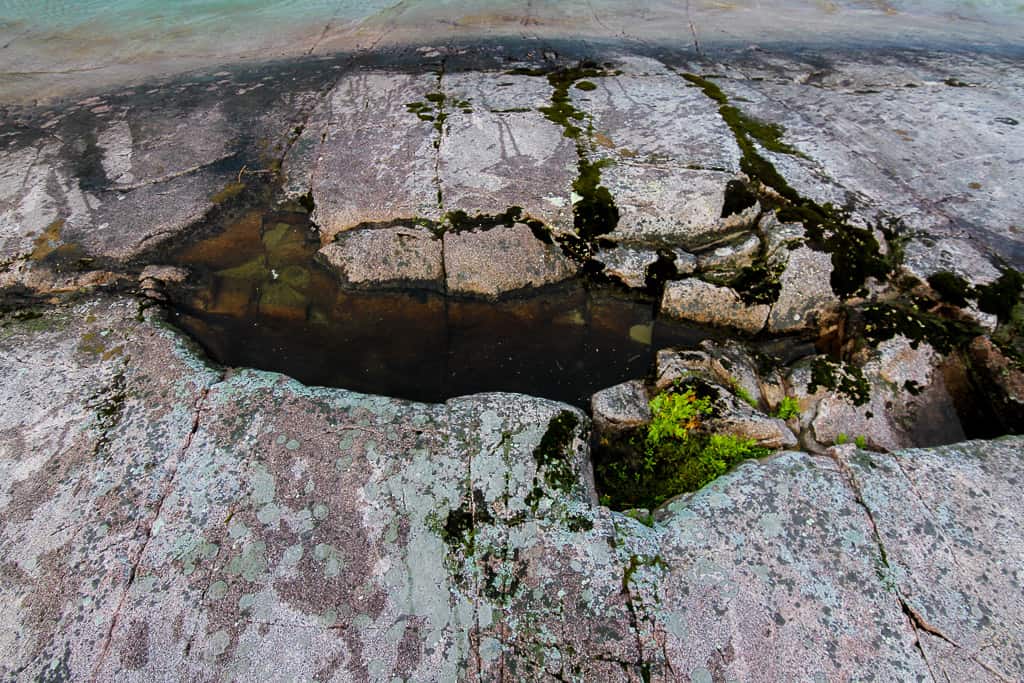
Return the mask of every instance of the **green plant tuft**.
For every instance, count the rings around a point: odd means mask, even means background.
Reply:
[[[682,391],[661,393],[650,401],[652,419],[647,429],[636,433],[616,448],[612,446],[595,461],[595,472],[603,494],[601,501],[614,509],[625,510],[636,508],[654,509],[674,496],[699,489],[743,460],[767,455],[771,450],[756,445],[755,441],[726,434],[711,434],[700,430],[702,420],[713,413],[711,398],[699,395],[692,387]]]
[[[787,420],[800,414],[800,408],[798,400],[793,397],[786,396],[781,401],[776,412],[776,416],[781,419]]]

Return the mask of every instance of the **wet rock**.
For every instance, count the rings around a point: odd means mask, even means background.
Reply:
[[[699,254],[697,258],[699,270],[706,276],[712,276],[716,278],[727,278],[733,276],[741,269],[751,265],[761,250],[761,239],[756,235],[749,235],[740,238],[733,242]]]
[[[661,304],[661,313],[670,317],[692,321],[697,323],[732,328],[749,333],[755,333],[763,329],[770,310],[769,306],[762,304],[746,305],[735,291],[730,288],[713,285],[694,278],[690,278],[683,280],[670,282],[666,285]]]
[[[539,287],[560,282],[576,275],[575,265],[556,246],[537,239],[529,227],[523,224],[516,224],[510,227],[500,226],[491,229],[445,233],[443,247],[447,292],[454,294],[492,298],[528,287]]]
[[[591,411],[595,428],[601,435],[614,435],[644,426],[651,420],[648,394],[644,383],[638,380],[633,380],[596,392],[591,399]]]
[[[335,241],[321,248],[317,257],[339,276],[340,281],[351,286],[375,288],[402,287],[419,287],[442,291],[444,286],[444,269],[441,240],[426,229],[402,226],[388,228],[352,230],[339,234]]]

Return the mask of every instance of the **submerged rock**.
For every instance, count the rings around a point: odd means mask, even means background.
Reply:
[[[338,275],[341,282],[355,287],[378,288],[403,287],[424,288],[442,291],[444,286],[444,269],[441,240],[425,229],[398,226],[378,229],[363,229],[344,232],[338,235],[335,241],[321,248],[317,256]]]
[[[493,298],[529,287],[540,287],[569,279],[576,274],[576,267],[557,246],[539,240],[527,225],[517,223],[512,226],[500,226],[496,228],[445,233],[443,240],[444,266],[447,291],[453,294]]]

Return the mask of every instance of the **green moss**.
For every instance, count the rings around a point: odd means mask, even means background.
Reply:
[[[562,411],[551,420],[546,431],[537,447],[532,451],[539,472],[543,474],[544,480],[550,488],[568,493],[573,491],[577,484],[577,474],[573,465],[571,445],[575,437],[575,431],[579,424],[579,419],[572,411]]]
[[[951,272],[943,271],[934,274],[928,277],[927,281],[930,287],[947,303],[962,307],[967,305],[967,297],[971,290],[966,280]]]
[[[845,396],[856,406],[866,405],[870,398],[870,385],[860,368],[846,363],[836,363],[820,356],[813,361],[811,369],[812,378],[807,388],[809,393],[814,394],[819,387],[833,390],[838,394]]]
[[[785,269],[784,265],[780,264],[770,265],[761,258],[754,263],[744,268],[727,284],[737,292],[742,300],[748,305],[761,304],[774,304],[778,299],[781,289],[780,279]]]
[[[597,86],[592,81],[578,81],[580,82],[575,83],[575,87],[580,90],[587,92],[591,91],[596,90]]]
[[[800,412],[800,408],[798,400],[793,397],[785,396],[780,402],[776,412],[776,417],[784,420],[788,420],[793,417],[798,416]]]
[[[589,241],[601,235],[611,232],[617,225],[620,214],[613,197],[608,189],[600,185],[601,169],[611,163],[608,159],[591,162],[581,157],[579,163],[579,174],[573,183],[573,191],[581,198],[573,204],[574,225],[575,231],[580,238]]]
[[[711,397],[699,394],[693,386],[678,392],[666,392],[651,400],[652,419],[645,433],[637,432],[616,445],[610,445],[595,458],[595,472],[606,503],[616,509],[655,508],[680,493],[697,490],[724,473],[743,460],[767,455],[770,451],[757,446],[754,441],[725,434],[706,433],[700,429],[703,418],[712,414]]]
[[[896,222],[885,224],[880,223],[875,226],[887,239],[890,248],[888,254],[884,254],[873,230],[850,225],[850,209],[836,207],[830,204],[819,205],[805,199],[796,204],[778,210],[778,220],[785,222],[799,222],[803,224],[811,245],[830,254],[833,269],[829,279],[833,292],[842,299],[863,295],[866,291],[865,285],[867,278],[872,277],[884,281],[890,276],[902,259],[901,236],[901,226]]]
[[[457,508],[450,510],[440,531],[441,538],[449,547],[452,552],[462,549],[467,556],[473,555],[475,547],[475,534],[477,524],[492,524],[494,521],[481,491],[473,490],[472,501],[466,500]]]
[[[1014,309],[1021,301],[1021,296],[1024,289],[1024,273],[1011,269],[1007,267],[996,281],[988,285],[978,286],[974,288],[979,308],[984,312],[997,315],[1000,322],[1007,322],[1011,319]]]
[[[923,311],[917,303],[902,303],[870,304],[863,307],[864,337],[869,341],[877,344],[900,334],[908,338],[915,348],[922,341],[926,342],[941,353],[948,353],[953,350],[966,348],[974,338],[983,333],[982,329],[974,323],[966,320],[956,320]]]

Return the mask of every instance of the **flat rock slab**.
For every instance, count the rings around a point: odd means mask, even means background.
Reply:
[[[540,287],[569,279],[576,274],[575,264],[564,255],[559,247],[539,240],[528,226],[519,223],[510,227],[500,226],[491,229],[444,233],[444,265],[448,292],[453,294],[488,297],[492,298],[529,287]]]
[[[444,286],[444,267],[441,240],[426,229],[401,226],[387,228],[354,230],[339,234],[336,240],[319,250],[318,259],[325,263],[338,275],[341,282],[351,286],[373,288],[404,287],[428,288],[440,291]]]
[[[669,566],[659,585],[659,622],[663,625],[664,647],[675,674],[685,680],[837,680],[865,670],[884,680],[915,680],[928,677],[928,669],[915,649],[914,637],[894,595],[879,578],[880,555],[866,513],[833,460],[787,452],[762,463],[748,463],[696,493],[671,503],[659,515],[663,521],[661,554]]]
[[[771,308],[764,304],[746,305],[734,289],[714,285],[695,278],[688,278],[683,280],[673,281],[666,284],[660,306],[661,313],[673,318],[692,321],[697,323],[732,328],[753,334],[763,329]]]
[[[886,573],[898,594],[915,615],[917,635],[933,676],[939,680],[1003,681],[1020,679],[1024,666],[1024,587],[1020,579],[1024,534],[1018,514],[1020,496],[1018,475],[1024,452],[1020,439],[1004,439],[985,444],[969,443],[884,455],[847,449],[840,456],[870,511],[888,564]]]
[[[340,232],[365,223],[393,223],[403,219],[420,218],[438,220],[442,214],[438,197],[436,144],[440,143],[440,131],[435,129],[435,121],[422,119],[407,105],[427,102],[426,95],[440,91],[436,74],[408,74],[381,72],[357,72],[343,76],[324,98],[286,157],[283,168],[286,189],[294,198],[311,192],[316,205],[314,220],[320,228],[325,243]]]
[[[446,99],[446,126],[439,152],[439,172],[442,203],[446,211],[461,210],[470,215],[498,215],[517,205],[528,215],[559,231],[572,229],[571,187],[577,172],[577,155],[573,141],[563,135],[561,128],[545,118],[538,108],[550,105],[552,87],[544,77],[475,72],[444,76],[442,83]],[[453,102],[466,103],[466,109],[456,106]]]
[[[783,139],[806,156],[769,155],[784,178],[804,196],[842,204],[854,198],[863,220],[871,220],[878,211],[901,217],[910,228],[969,239],[1002,255],[1018,268],[1024,265],[1024,242],[1017,189],[1024,181],[1024,171],[1016,160],[1024,157],[1024,136],[1020,124],[1021,81],[1002,74],[1007,63],[995,56],[943,57],[889,61],[874,72],[855,61],[839,58],[824,67],[785,59],[748,64],[731,79],[715,79],[737,107],[760,120],[781,125],[786,131]]]
[[[587,452],[588,423],[580,412],[550,401],[509,394],[484,394],[428,405],[301,385],[273,373],[213,370],[157,319],[139,320],[133,301],[96,298],[0,328],[4,410],[0,420],[0,546],[4,553],[0,671],[15,678],[316,678],[336,680],[545,677],[611,681],[734,678],[762,681],[805,677],[915,679],[941,670],[958,680],[1014,680],[1024,673],[1020,642],[1022,517],[1016,488],[1024,468],[1020,438],[882,456],[840,450],[827,457],[790,452],[744,465],[695,494],[680,497],[658,512],[653,528],[596,505]]]

